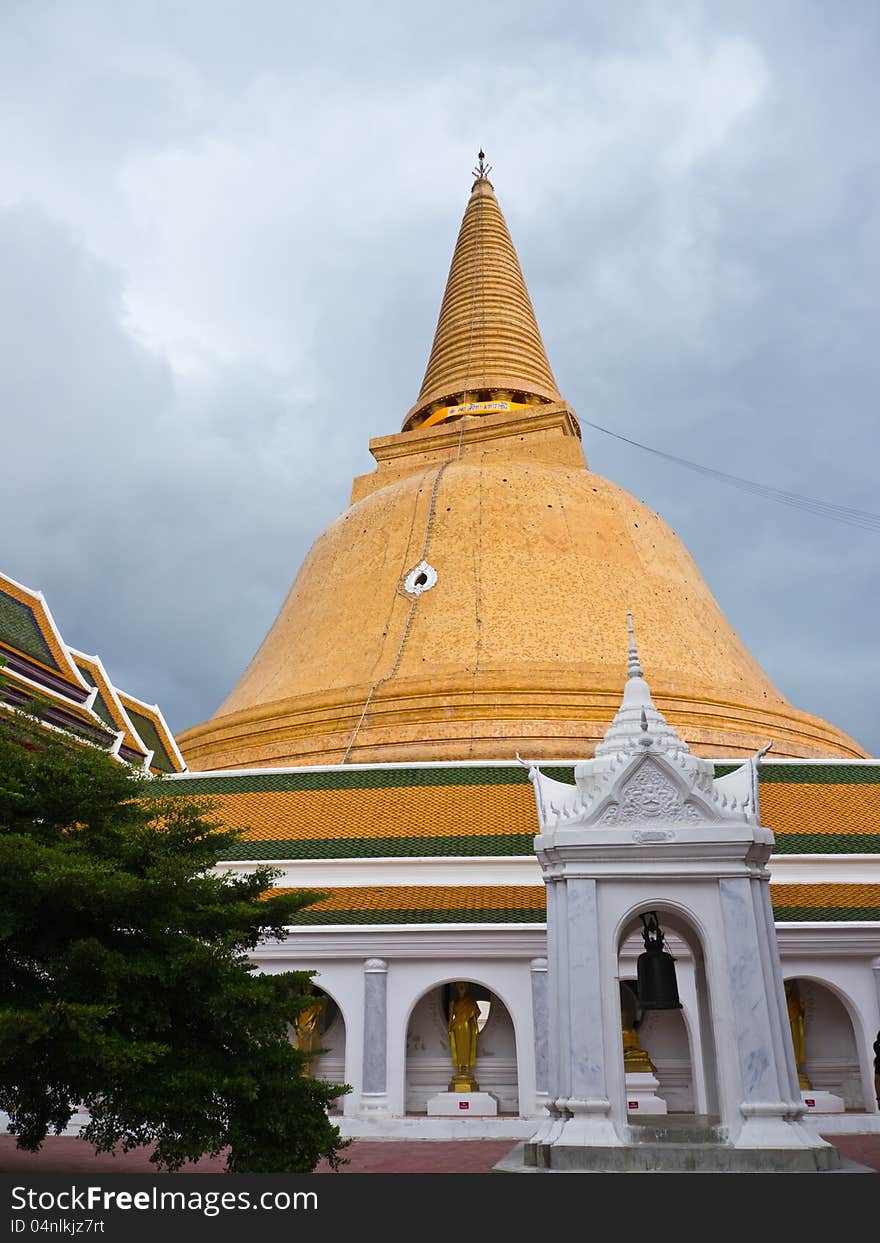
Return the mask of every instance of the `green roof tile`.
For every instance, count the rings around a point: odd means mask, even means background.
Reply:
[[[476,836],[432,836],[318,839],[243,840],[223,856],[228,861],[256,859],[381,858],[405,857],[504,857],[533,855],[535,838],[530,834],[492,834]],[[168,792],[167,784],[162,791]]]
[[[341,911],[323,911],[306,908],[297,912],[291,918],[291,925],[361,925],[406,924],[489,923],[544,923],[546,919],[545,907],[541,905],[533,908],[487,909],[473,910],[428,908],[355,910]]]
[[[164,744],[153,721],[130,707],[126,705],[126,711],[134,727],[147,749],[154,752],[151,766],[169,773],[176,771],[175,765]],[[196,792],[183,789],[181,793]],[[168,793],[167,788],[163,788],[163,793]]]
[[[390,788],[528,784],[528,776],[525,769],[518,765],[514,767],[466,767],[443,769],[415,768],[364,769],[311,771],[294,769],[276,773],[244,772],[236,775],[224,774],[187,776],[181,793],[212,794],[330,790],[385,789]],[[573,765],[541,764],[542,769],[552,770],[555,780],[574,782]]]
[[[853,907],[849,908],[837,907],[779,906],[773,908],[774,919],[779,922],[869,922],[880,921],[880,907]]]
[[[43,664],[56,670],[61,671],[41,631],[33,609],[5,592],[0,591],[0,640]]]

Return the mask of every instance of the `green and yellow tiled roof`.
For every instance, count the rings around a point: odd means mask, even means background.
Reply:
[[[289,770],[281,775],[201,776],[182,782],[188,792],[212,795],[218,816],[227,824],[245,830],[235,858],[341,858],[531,854],[534,835],[534,796],[523,769],[450,767],[446,769]]]
[[[67,683],[78,692],[84,688],[84,683],[66,645],[60,637],[51,614],[41,593],[32,591],[7,576],[0,574],[0,655],[22,656],[42,670]]]
[[[525,770],[519,765],[447,765],[432,767],[354,767],[189,775],[181,780],[181,791],[212,796],[218,818],[244,832],[234,857],[238,859],[324,859],[393,857],[510,856],[531,854],[536,830],[534,796]],[[763,762],[760,772],[761,818],[776,834],[775,854],[867,854],[880,852],[880,762],[830,763],[804,761],[795,764]],[[573,781],[571,765],[547,764],[541,767],[562,781]],[[718,766],[718,772],[729,771],[730,764]]]
[[[547,917],[544,886],[414,886],[373,886],[338,888],[314,904],[296,913],[291,922],[297,925],[409,924],[436,923],[543,923]],[[273,893],[292,892],[279,887]]]
[[[50,712],[60,710],[74,731],[94,736],[95,740],[104,738],[108,746],[112,743],[115,731],[110,727],[93,711],[84,704],[64,697],[57,692],[42,688],[39,694]],[[0,708],[12,711],[18,702],[31,700],[34,690],[33,685],[11,668],[3,668],[2,677],[6,684],[7,693],[0,696]]]
[[[793,884],[785,883],[775,884],[771,881],[770,890],[775,920],[780,922],[829,921],[880,921],[880,884]]]
[[[0,573],[0,662],[10,693],[0,697],[0,709],[9,710],[26,703],[44,702],[44,721],[87,737],[133,764],[152,751],[151,770],[156,774],[182,773],[187,768],[159,709],[114,689],[98,657],[90,657],[69,647],[63,640],[41,592],[35,592]],[[121,751],[116,747],[121,733]]]
[[[827,764],[763,765],[760,772],[759,793],[762,822],[772,828],[776,837],[775,853],[781,854],[829,853],[842,854],[880,852],[880,762],[871,763],[831,765]]]
[[[146,749],[152,752],[151,767],[154,771],[166,774],[183,772],[185,764],[172,735],[161,713],[156,705],[148,705],[125,692],[117,691],[119,699],[138,736]]]
[[[414,886],[340,887],[293,916],[291,922],[295,926],[324,925],[446,924],[453,923],[493,924],[544,923],[546,915],[544,886]],[[801,922],[880,921],[880,884],[819,884],[807,885],[775,884],[771,882],[770,889],[775,919],[779,922]],[[292,892],[285,888],[272,892]]]
[[[93,706],[98,716],[115,732],[122,732],[124,744],[140,754],[145,756],[147,749],[133,727],[119,700],[118,693],[110,682],[99,659],[70,648],[73,658],[81,674],[98,691]]]

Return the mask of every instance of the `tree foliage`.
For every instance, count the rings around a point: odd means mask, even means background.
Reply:
[[[264,895],[276,873],[262,866],[245,875],[218,875],[212,870],[239,835],[216,824],[206,801],[168,793],[170,784],[143,777],[95,748],[52,733],[23,715],[0,712],[0,1102],[21,1147],[35,1152],[49,1132],[62,1132],[79,1103],[92,1115],[83,1136],[101,1151],[155,1143],[153,1159],[159,1169],[178,1169],[187,1161],[224,1152],[229,1172],[305,1172],[324,1157],[335,1167],[344,1143],[326,1108],[346,1088],[307,1078],[304,1057],[288,1037],[295,1014],[312,1000],[306,993],[310,973],[258,974],[247,954],[267,938],[280,937],[294,912],[315,899],[314,893]]]

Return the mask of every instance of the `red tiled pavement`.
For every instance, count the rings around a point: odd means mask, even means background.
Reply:
[[[341,1173],[489,1173],[494,1165],[516,1145],[514,1140],[402,1141],[372,1141],[356,1140],[344,1151],[348,1161]],[[128,1153],[94,1155],[94,1150],[77,1137],[48,1137],[38,1154],[19,1152],[12,1136],[0,1135],[0,1173],[86,1173],[153,1174],[157,1172],[149,1161],[150,1149],[138,1149]],[[880,1172],[880,1134],[825,1136],[843,1155]],[[223,1158],[202,1160],[185,1168],[185,1173],[219,1173],[223,1171]],[[315,1173],[331,1172],[323,1162]]]
[[[494,1165],[514,1148],[516,1141],[507,1140],[408,1141],[354,1141],[344,1154],[351,1161],[340,1172],[365,1173],[489,1173]],[[322,1163],[314,1172],[319,1173],[333,1172]]]
[[[355,1141],[343,1151],[348,1163],[339,1171],[345,1173],[485,1173],[515,1146],[515,1140],[427,1141]],[[83,1173],[156,1174],[156,1168],[149,1162],[151,1148],[141,1148],[125,1153],[95,1155],[94,1149],[77,1137],[50,1136],[36,1155],[16,1149],[14,1137],[0,1134],[0,1173]],[[184,1173],[223,1173],[223,1158],[204,1158],[184,1168]],[[332,1173],[326,1162],[321,1162],[315,1173]]]
[[[156,1174],[156,1168],[148,1161],[152,1148],[139,1148],[126,1153],[96,1154],[94,1148],[75,1136],[48,1136],[37,1153],[29,1153],[17,1149],[14,1136],[3,1134],[0,1138],[0,1173],[26,1173],[39,1174],[62,1173],[83,1173]],[[222,1158],[203,1160],[186,1168],[187,1173],[223,1173]]]
[[[841,1155],[880,1172],[880,1134],[848,1135],[823,1136],[836,1147]]]

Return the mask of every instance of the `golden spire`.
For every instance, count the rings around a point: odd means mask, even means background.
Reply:
[[[402,430],[411,430],[433,415],[432,423],[445,416],[445,408],[466,402],[497,400],[500,396],[521,404],[561,401],[508,228],[487,175],[491,170],[481,149],[471,193],[455,247],[435,335],[418,401],[406,416]]]

